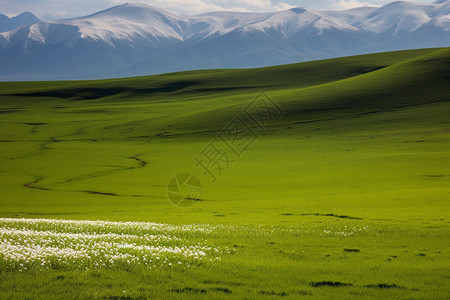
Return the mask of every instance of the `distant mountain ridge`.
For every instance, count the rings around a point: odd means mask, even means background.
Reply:
[[[21,26],[26,25],[32,24],[39,21],[39,17],[38,19],[34,14],[27,12],[25,12],[17,16],[10,18],[6,15],[0,14],[0,32],[5,32],[16,29],[17,28]]]
[[[334,57],[385,51],[450,46],[450,0],[440,0],[430,4],[419,4],[403,1],[393,2],[379,8],[367,7],[341,11],[316,11],[303,8],[294,8],[282,11],[266,13],[214,12],[191,16],[178,15],[145,4],[124,4],[83,17],[63,20],[39,21],[0,34],[0,80],[39,80],[104,78],[134,76],[176,71],[210,68],[244,68],[283,64]]]

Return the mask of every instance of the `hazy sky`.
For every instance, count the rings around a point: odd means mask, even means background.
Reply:
[[[0,12],[9,16],[13,16],[28,10],[39,17],[43,17],[49,14],[58,18],[85,15],[120,4],[127,3],[145,3],[176,12],[188,14],[193,14],[208,11],[228,10],[241,11],[271,11],[285,9],[298,6],[314,9],[343,9],[369,5],[372,6],[379,6],[391,2],[390,0],[0,0]],[[426,3],[430,3],[434,0],[413,0],[413,2]]]

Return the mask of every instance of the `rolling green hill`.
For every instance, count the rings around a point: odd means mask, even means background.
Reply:
[[[450,176],[450,48],[383,53],[248,70],[211,70],[175,73],[144,77],[95,81],[59,82],[18,82],[0,83],[0,217],[51,218],[162,222],[174,224],[224,224],[231,226],[268,226],[270,232],[281,231],[265,239],[255,234],[256,240],[246,233],[234,233],[228,237],[211,237],[218,243],[237,248],[239,252],[218,267],[225,276],[213,275],[239,298],[256,294],[268,297],[310,295],[319,297],[340,296],[435,298],[448,297],[448,253]],[[184,171],[196,175],[203,185],[200,199],[189,207],[177,207],[167,199],[167,185],[172,177]],[[191,287],[215,272],[207,267],[196,271],[192,280],[179,273],[169,273],[185,290],[187,297],[207,297],[208,283]],[[269,102],[274,113],[262,126],[244,114],[257,96]],[[243,149],[241,155],[236,155],[221,138],[238,116],[245,134],[235,142]],[[318,233],[344,227],[370,226],[372,232],[348,238],[325,239]],[[222,151],[220,167],[205,172],[196,161],[211,149],[211,143]],[[160,282],[151,292],[163,298],[173,284],[163,275]],[[329,280],[353,283],[336,292],[336,287],[316,287]],[[238,276],[242,285],[225,284],[235,268],[241,270]],[[302,239],[284,232],[285,228],[309,233]],[[397,287],[371,289],[369,285],[395,283]],[[362,253],[341,253],[343,248],[358,248]],[[7,288],[17,275],[9,275],[2,288]],[[127,273],[123,280],[135,281],[138,275]],[[260,286],[271,280],[270,291],[260,290]],[[99,295],[111,295],[111,290],[100,289]],[[147,292],[135,290],[136,297]],[[251,280],[242,274],[252,274]]]
[[[138,78],[88,82],[58,82],[2,83],[0,97],[2,113],[2,180],[5,199],[4,213],[33,213],[50,210],[55,214],[95,212],[96,216],[121,219],[138,212],[140,219],[178,222],[187,220],[172,219],[172,213],[179,214],[166,199],[166,185],[171,177],[180,172],[190,172],[202,177],[203,170],[195,166],[194,159],[262,90],[284,110],[283,116],[272,120],[255,142],[221,177],[218,183],[212,185],[208,176],[200,179],[205,187],[203,201],[192,210],[204,210],[197,221],[216,221],[211,215],[218,205],[227,215],[235,205],[240,214],[219,220],[238,219],[252,211],[258,212],[268,208],[280,213],[286,209],[296,210],[307,207],[331,210],[336,206],[344,212],[356,204],[362,211],[369,205],[389,210],[392,205],[408,203],[409,209],[417,208],[431,193],[444,200],[448,194],[448,153],[443,141],[448,134],[449,66],[450,62],[449,49],[432,49],[369,55],[251,70],[220,70],[188,72]],[[24,188],[25,184],[37,179],[44,190]],[[88,194],[84,191],[95,191],[120,195],[114,198]],[[148,164],[139,169],[139,162],[128,157],[137,156]],[[170,210],[169,214],[161,217],[159,209]],[[255,217],[259,223],[258,213],[253,213],[244,220]],[[79,206],[84,201],[91,203],[93,207]],[[355,194],[360,200],[355,203]]]

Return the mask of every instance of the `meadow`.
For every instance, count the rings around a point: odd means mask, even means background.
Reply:
[[[0,82],[0,298],[11,299],[23,298],[168,299],[254,298],[367,299],[445,299],[450,297],[449,255],[450,143],[450,48],[382,53],[258,69],[194,71],[133,78],[94,81],[50,82]],[[168,199],[167,185],[179,173],[194,174],[201,183],[201,195],[179,207]],[[261,101],[270,104],[272,110],[261,123],[250,122],[246,113],[249,107]],[[208,170],[198,162],[214,148],[220,148],[220,159]],[[240,146],[238,153],[230,145]]]

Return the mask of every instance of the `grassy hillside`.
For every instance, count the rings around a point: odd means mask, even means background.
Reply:
[[[40,293],[75,292],[91,297],[122,297],[121,284],[132,290],[131,299],[151,295],[162,298],[179,296],[196,298],[228,295],[236,297],[338,297],[444,298],[448,295],[448,223],[450,191],[450,48],[384,53],[249,70],[209,70],[100,81],[0,83],[0,217],[49,218],[160,222],[174,224],[222,224],[231,227],[206,238],[213,243],[236,249],[233,255],[223,256],[220,263],[199,266],[186,274],[187,270],[99,270],[81,274],[72,270],[49,271],[38,280],[32,273],[19,274],[1,271],[0,291],[9,291],[13,281],[22,280],[14,291],[26,296],[32,285],[44,285]],[[260,92],[264,92],[283,111],[262,128],[253,124],[249,127],[258,137],[239,157],[230,151],[218,137],[237,116],[241,116]],[[201,200],[186,208],[177,207],[168,200],[166,190],[169,179],[181,172],[193,173],[200,179],[203,189]],[[226,151],[229,161],[214,182],[194,161],[212,141]],[[52,280],[61,274],[69,279],[70,288],[63,288],[67,282]],[[85,282],[83,286],[71,285],[74,281]]]

